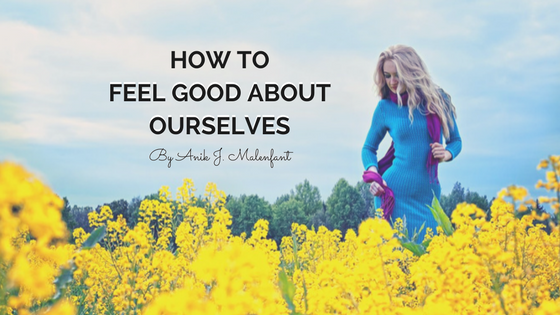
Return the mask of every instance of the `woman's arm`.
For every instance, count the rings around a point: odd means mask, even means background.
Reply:
[[[374,112],[371,126],[369,130],[366,138],[365,143],[362,149],[362,160],[365,170],[371,170],[377,172],[378,163],[377,154],[378,147],[381,142],[387,131],[387,126],[386,126],[383,108],[383,99],[378,104]]]
[[[462,142],[456,122],[455,118],[453,116],[453,128],[450,128],[450,135],[449,139],[446,139],[446,149],[451,155],[449,159],[450,162],[452,160],[458,156],[462,149]]]
[[[433,156],[441,162],[447,162],[453,160],[460,152],[462,148],[462,142],[454,117],[453,119],[454,129],[450,129],[450,138],[446,140],[446,148],[440,143],[431,143],[430,145],[432,152]]]

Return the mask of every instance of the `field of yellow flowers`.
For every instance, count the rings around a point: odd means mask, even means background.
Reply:
[[[500,192],[491,209],[491,218],[475,206],[461,203],[453,213],[454,232],[449,236],[441,230],[433,236],[425,254],[418,256],[404,248],[388,222],[372,217],[361,224],[358,231],[348,230],[346,235],[320,227],[315,231],[294,223],[291,237],[285,237],[280,246],[267,238],[268,222],[260,219],[250,235],[233,236],[229,228],[232,219],[225,206],[225,194],[210,183],[206,187],[202,203],[196,201],[194,184],[187,178],[174,196],[165,185],[159,190],[159,200],[143,200],[139,223],[131,230],[121,216],[115,218],[107,205],[89,215],[89,224],[97,229],[89,235],[82,230],[67,231],[61,217],[62,200],[42,183],[20,166],[5,162],[0,164],[0,314],[446,314],[560,314],[560,234],[556,223],[549,234],[533,221],[544,219],[529,211],[537,205],[524,188],[512,186]],[[536,186],[557,197],[538,199],[558,213],[560,156],[552,156],[538,165],[546,170],[546,182],[539,181]],[[67,243],[71,232],[77,244]]]

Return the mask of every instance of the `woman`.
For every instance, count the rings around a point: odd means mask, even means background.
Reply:
[[[461,152],[462,144],[455,120],[456,113],[450,97],[432,81],[424,63],[413,48],[402,45],[394,45],[381,53],[374,74],[374,79],[378,93],[381,98],[374,112],[372,123],[362,150],[362,159],[365,169],[364,180],[371,182],[370,191],[375,197],[376,209],[382,206],[379,196],[383,196],[385,217],[392,222],[401,217],[405,222],[410,236],[424,224],[424,228],[420,233],[418,241],[422,242],[427,226],[436,232],[437,224],[428,207],[434,195],[439,199],[441,189],[437,176],[437,164],[453,160]],[[377,148],[388,131],[394,142],[384,158],[378,161]],[[442,146],[442,138],[446,139],[446,146]],[[395,199],[389,197],[391,189]]]

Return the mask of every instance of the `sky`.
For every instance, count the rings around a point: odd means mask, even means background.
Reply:
[[[439,174],[443,195],[450,192],[455,182],[492,199],[500,189],[514,184],[527,187],[533,197],[545,194],[533,186],[546,175],[535,168],[541,159],[560,153],[560,22],[555,13],[560,12],[559,1],[249,1],[147,1],[65,0],[19,1],[0,0],[0,159],[21,163],[74,205],[91,206],[151,194],[165,184],[175,191],[186,177],[193,180],[199,196],[209,181],[229,195],[256,194],[272,202],[305,180],[318,187],[325,202],[339,178],[354,185],[360,181],[363,170],[361,151],[378,100],[373,87],[373,72],[379,53],[395,43],[412,46],[424,60],[435,83],[450,94],[457,110],[457,123],[464,147],[457,159],[440,165]],[[180,116],[225,116],[236,117],[237,127],[246,130],[244,135],[151,133],[149,125],[153,116],[171,117],[176,125]],[[313,83],[329,83],[322,101],[319,91],[311,101],[247,101],[254,83],[263,91],[266,83],[303,85],[306,95]],[[240,99],[233,102],[205,100],[180,102],[173,100],[172,89],[180,81],[187,86],[235,83],[240,87]],[[125,102],[122,93],[110,102],[110,82],[157,83],[158,95],[166,97],[166,102]],[[224,68],[212,68],[208,60],[199,68],[171,68],[171,52],[232,52]],[[261,155],[269,155],[271,148],[279,156],[290,150],[290,161],[277,161],[271,169],[269,162],[225,161],[213,166],[213,153],[221,148],[224,156],[248,149],[250,156],[258,148]],[[252,120],[269,115],[274,117],[270,130],[283,129],[276,124],[277,117],[288,116],[289,133],[263,134],[262,129],[250,135],[243,117]],[[150,152],[163,148],[171,155],[188,153],[209,155],[210,161],[171,161],[150,161]],[[269,62],[264,68],[255,67],[250,56],[244,69],[238,51],[265,52]],[[385,152],[391,141],[387,136],[379,150]],[[255,60],[262,65],[262,54]]]

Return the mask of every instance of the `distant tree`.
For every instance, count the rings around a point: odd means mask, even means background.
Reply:
[[[232,216],[232,227],[231,225],[232,234],[239,235],[244,232],[245,232],[247,236],[250,236],[255,223],[260,219],[264,219],[270,222],[272,221],[272,211],[271,206],[265,199],[260,197],[257,195],[243,195],[238,198],[234,197],[229,198],[230,200],[226,203],[226,207]]]
[[[365,211],[365,205],[361,195],[356,188],[352,186],[344,179],[340,179],[333,189],[332,193],[327,200],[327,213],[329,221],[334,229],[340,229],[344,236],[348,228],[356,231],[363,219],[367,217],[367,213]]]
[[[159,193],[153,193],[148,195],[147,195],[142,198],[139,196],[132,198],[131,202],[127,206],[125,212],[124,210],[125,215],[122,215],[125,217],[127,224],[129,228],[133,228],[139,221],[139,211],[142,201],[147,200],[159,200]],[[115,220],[117,216],[110,203],[109,205],[113,212]],[[122,213],[121,212],[120,208],[124,206],[121,202],[121,204],[116,206],[119,207],[118,213]]]
[[[546,211],[543,206],[539,203],[537,198],[535,207],[529,207],[527,211],[520,213],[520,217],[531,214],[534,211],[537,215],[541,216],[544,214],[548,214],[549,216],[547,219],[543,220],[533,220],[533,225],[541,224],[543,225],[542,229],[547,233],[550,234],[552,230],[552,224],[556,225],[557,219],[557,215],[553,213],[552,214]]]
[[[449,195],[441,195],[440,199],[440,203],[446,214],[450,217],[452,212],[456,207],[460,203],[465,201],[465,190],[458,181],[456,182],[452,190]]]
[[[296,185],[295,192],[292,191],[293,198],[297,200],[302,202],[303,206],[303,211],[308,218],[312,217],[317,211],[322,210],[322,204],[320,193],[318,187],[311,185],[309,181],[306,178],[303,183]]]
[[[293,199],[301,202],[302,210],[306,217],[306,221],[305,224],[309,227],[320,221],[326,224],[326,220],[319,218],[324,211],[320,193],[318,187],[311,185],[309,181],[306,179],[301,183],[297,184],[295,188],[291,190],[289,194],[282,195],[275,200],[274,207]],[[316,213],[318,213],[316,218]]]
[[[62,211],[61,210],[62,219],[65,223],[68,231],[70,231],[70,233],[77,227],[77,223],[73,215],[72,214],[72,209],[68,200],[66,197],[63,197],[64,205]]]
[[[481,196],[476,192],[472,192],[467,189],[466,192],[464,187],[457,181],[449,195],[442,195],[440,198],[440,203],[446,214],[450,217],[453,211],[459,203],[465,202],[475,204],[479,208],[484,210],[488,215],[490,211],[491,201],[488,200],[486,196]]]
[[[326,211],[326,207],[325,203],[322,202],[321,208],[312,215],[309,220],[310,224],[310,228],[314,228],[317,231],[318,227],[323,226],[327,227],[328,229],[332,229],[332,225],[330,224],[328,216]]]
[[[291,229],[292,223],[307,224],[308,218],[303,211],[304,206],[302,202],[293,198],[272,207],[272,223],[270,227],[270,238],[274,239],[279,245],[282,237],[291,235]]]
[[[465,202],[472,204],[474,204],[479,208],[483,210],[487,213],[487,217],[490,218],[490,208],[493,200],[489,201],[486,196],[482,196],[480,195],[476,192],[472,192],[467,189],[467,191],[465,195]]]
[[[127,224],[129,228],[133,228],[138,222],[139,216],[139,211],[140,205],[143,199],[139,196],[132,198],[131,202],[128,205],[126,217]]]
[[[136,196],[129,202],[124,217],[129,228],[134,228],[134,227],[138,222],[138,213],[140,209],[140,203],[141,205],[143,199],[139,196]]]
[[[229,194],[226,199],[226,203],[225,207],[229,212],[232,217],[232,224],[231,229],[233,235],[240,235],[241,231],[241,226],[239,218],[241,217],[242,208],[244,207],[243,203],[240,197],[236,197]]]
[[[280,196],[279,196],[274,203],[274,205],[278,205],[289,200],[293,196],[290,194],[284,194]]]
[[[108,205],[111,210],[113,214],[113,219],[116,220],[120,214],[121,215],[128,221],[130,219],[127,217],[128,213],[128,209],[129,205],[127,201],[123,199],[119,199],[121,200],[116,200],[109,203],[105,203],[104,205]],[[102,206],[98,206],[95,210],[99,212]]]
[[[369,190],[370,186],[370,183],[366,183],[362,181],[361,181],[356,184],[356,188],[357,190],[360,194],[364,202],[364,210],[367,215],[367,217],[375,217],[375,213],[376,209],[374,203],[374,197]]]
[[[93,208],[88,206],[84,207],[79,207],[75,204],[72,208],[71,213],[76,223],[75,229],[76,228],[82,228],[85,232],[89,233],[94,229],[89,226],[88,213],[94,210],[93,209]],[[74,231],[69,231],[72,232]]]

